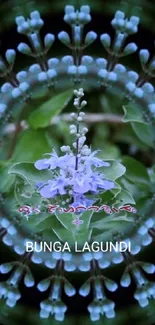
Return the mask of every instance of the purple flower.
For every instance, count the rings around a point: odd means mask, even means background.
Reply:
[[[72,156],[68,154],[65,155],[61,157],[60,156],[58,162],[57,166],[62,169],[65,170],[63,169],[71,168],[75,168],[75,156]]]
[[[45,185],[45,186],[41,188],[40,193],[41,196],[45,198],[52,198],[56,196],[57,194],[57,190],[52,191],[51,186],[52,185]]]
[[[35,165],[36,169],[41,170],[46,169],[50,167],[51,170],[55,169],[57,166],[58,161],[59,157],[57,155],[55,151],[49,155],[51,155],[51,158],[48,158],[47,160],[47,158],[39,160],[36,161],[34,165]]]
[[[82,159],[81,159],[78,166],[78,170],[75,170],[75,157],[74,157],[67,154],[59,158],[59,157],[55,155],[52,158],[48,159],[48,165],[46,160],[40,160],[35,163],[39,169],[47,168],[50,167],[50,169],[59,168],[57,175],[53,176],[51,173],[51,179],[46,183],[42,183],[39,189],[41,196],[47,198],[52,198],[58,195],[66,195],[71,189],[74,194],[78,194],[82,195],[89,192],[94,193],[98,193],[101,189],[105,190],[109,190],[115,187],[112,181],[104,179],[103,173],[99,173],[94,170],[91,166],[92,164],[97,165],[98,163],[98,167],[101,167],[100,159],[95,158],[91,157],[90,161],[86,160],[83,164]]]
[[[73,191],[77,193],[81,193],[82,194],[87,192],[91,190],[91,186],[90,181],[91,179],[89,173],[88,174],[84,174],[83,172],[78,171],[74,171],[73,178],[72,177],[71,183],[73,187]]]
[[[98,184],[99,187],[105,190],[109,190],[115,187],[113,182],[108,180],[103,180],[99,183],[101,184]]]
[[[71,195],[70,193],[72,192],[72,196],[74,200],[74,204],[78,203],[84,205],[84,201],[87,207],[88,204],[86,194],[96,194],[103,190],[109,190],[115,187],[112,181],[104,179],[104,174],[96,171],[96,169],[104,166],[107,167],[111,165],[107,162],[105,162],[98,158],[94,157],[98,151],[93,152],[88,156],[82,156],[78,158],[78,170],[75,169],[75,165],[76,157],[73,153],[69,152],[64,155],[59,157],[54,150],[50,158],[46,159],[39,160],[35,162],[35,167],[40,170],[49,168],[48,169],[52,170],[56,169],[56,173],[54,176],[51,171],[51,178],[45,183],[38,183],[37,186],[40,192],[40,195],[45,198],[54,198],[58,195]]]
[[[39,160],[35,162],[35,167],[39,170],[41,170],[49,168],[50,164],[49,163],[49,159],[41,159],[43,160]]]
[[[74,193],[73,192],[73,196],[74,202],[70,205],[74,207],[81,206],[85,206],[86,208],[92,205],[97,200],[93,199],[88,199],[85,195]]]
[[[59,194],[61,195],[65,195],[66,194],[66,190],[65,187],[68,186],[68,179],[66,178],[65,177],[61,171],[61,175],[56,178],[56,179],[48,181],[48,185],[43,186],[40,191],[41,196],[48,198],[50,198],[54,197]]]
[[[69,168],[73,168],[75,165],[75,157],[73,156],[68,155],[70,154],[66,154],[63,156],[59,157],[55,151],[51,154],[51,157],[47,159],[48,158],[40,159],[42,160],[37,160],[34,165],[39,170],[50,168],[52,170],[56,169],[58,167],[62,169],[66,169],[67,167]]]
[[[103,178],[103,174],[99,173],[95,173],[94,171],[94,174],[92,176],[92,189],[90,189],[94,192],[99,192],[97,191],[101,188],[105,190],[109,190],[113,188],[114,188],[114,183],[112,181],[106,180]]]
[[[93,166],[97,167],[108,167],[111,165],[107,162],[105,162],[101,159],[94,157],[98,151],[97,149],[96,151],[95,151],[88,156],[83,157],[82,156],[81,161],[84,161],[87,166],[95,165]]]
[[[36,184],[36,186],[39,190],[41,187],[44,187],[42,186],[47,184],[43,182],[40,182]]]

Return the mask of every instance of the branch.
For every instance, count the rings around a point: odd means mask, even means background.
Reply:
[[[100,114],[86,113],[86,114],[83,119],[84,122],[89,123],[103,123],[101,122],[116,124],[123,123],[122,120],[123,116],[114,114],[107,113],[103,114],[102,113]],[[61,115],[54,117],[51,121],[51,125],[60,123],[61,121],[70,122],[72,121],[70,114],[61,114]],[[14,136],[18,134],[19,130],[18,128],[18,133],[14,123],[9,123],[4,129],[3,135],[8,134],[15,133]],[[20,126],[20,130],[23,129],[28,129],[29,127],[26,122],[27,121],[21,121]]]
[[[122,123],[122,120],[123,116],[114,114],[107,113],[103,114],[104,113],[99,114],[87,113],[86,114],[83,118],[83,121],[87,123],[99,123],[103,122],[112,123]],[[72,121],[70,114],[62,114],[57,116],[52,119],[51,124],[56,124],[61,122],[61,120],[64,121],[68,122]]]
[[[18,135],[22,128],[20,122],[20,120],[15,127],[13,136],[10,148],[9,149],[7,157],[9,159],[11,158],[15,148],[17,140]]]

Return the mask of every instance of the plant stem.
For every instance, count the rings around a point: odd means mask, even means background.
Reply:
[[[75,170],[78,170],[78,160],[79,146],[79,140],[77,137],[76,142],[76,154],[75,158],[76,156],[75,163]],[[77,134],[79,134],[79,124],[77,121]],[[79,111],[77,116],[79,117]]]
[[[16,145],[17,139],[19,133],[22,129],[21,123],[20,118],[16,125],[15,131],[13,137],[10,148],[9,149],[7,157],[9,159],[11,158],[14,151]]]

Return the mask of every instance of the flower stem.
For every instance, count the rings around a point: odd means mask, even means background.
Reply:
[[[22,128],[21,125],[21,123],[20,118],[18,122],[17,122],[15,131],[13,137],[10,148],[9,149],[7,157],[9,159],[11,158],[15,148],[18,136],[18,135],[20,132]]]
[[[75,162],[75,170],[78,170],[78,160],[79,146],[79,138],[77,138],[76,141],[76,147]],[[79,124],[77,121],[77,134],[79,134]],[[79,111],[77,116],[79,117]]]

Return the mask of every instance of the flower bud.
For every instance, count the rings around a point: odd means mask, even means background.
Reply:
[[[129,286],[131,283],[131,278],[129,274],[130,273],[124,272],[123,277],[122,275],[121,282],[120,283],[122,287],[129,287]]]
[[[87,33],[85,39],[84,43],[85,41],[85,45],[87,45],[87,46],[94,42],[96,40],[97,36],[97,34],[93,31],[91,31]]]
[[[105,278],[105,285],[108,290],[112,292],[116,291],[118,287],[117,283],[114,282],[114,281],[107,278]]]
[[[77,70],[80,76],[81,75],[86,75],[88,71],[86,66],[84,65],[79,65],[77,69]]]
[[[73,75],[77,74],[77,67],[74,65],[70,65],[68,68],[68,74]]]
[[[34,64],[30,66],[29,71],[33,73],[37,73],[41,72],[41,69],[39,64]]]
[[[32,53],[32,52],[29,46],[25,43],[20,43],[17,48],[19,52],[24,53],[22,54],[30,55],[31,57]]]
[[[82,62],[81,60],[82,64],[83,65],[87,65],[92,63],[93,62],[93,58],[90,56],[85,55],[85,56],[82,57]]]
[[[105,69],[107,65],[107,60],[102,58],[98,58],[96,61],[97,65],[101,68]]]
[[[49,68],[52,68],[56,66],[57,64],[58,66],[59,61],[60,60],[56,58],[52,58],[48,60],[48,64]]]
[[[146,63],[148,62],[150,55],[149,51],[146,49],[142,49],[141,51],[140,49],[139,55],[141,63],[147,64]]]
[[[2,114],[3,114],[7,107],[6,104],[0,103],[0,117],[1,115]]]
[[[135,83],[138,79],[139,77],[138,73],[137,73],[134,71],[129,71],[128,74],[130,80]]]
[[[70,272],[72,272],[76,270],[76,265],[73,263],[69,261],[66,261],[64,267],[65,271]]]
[[[118,33],[116,40],[114,44],[114,49],[115,51],[119,51],[121,47],[125,37],[124,33]]]
[[[42,71],[42,73],[41,71],[38,75],[38,80],[41,82],[43,82],[47,80],[48,78],[47,73]]]
[[[27,76],[27,72],[25,71],[21,71],[15,75],[17,76],[16,77],[20,83],[21,82],[24,81]]]
[[[49,69],[47,72],[47,76],[51,79],[55,78],[57,75],[57,73],[55,69]]]
[[[13,235],[15,235],[17,232],[16,228],[12,225],[10,225],[7,229],[8,234]]]
[[[66,5],[65,8],[65,13],[68,14],[73,13],[75,9],[74,10],[74,6],[70,5]]]
[[[109,261],[104,259],[100,259],[98,262],[99,265],[101,269],[103,269],[107,268],[110,264],[110,262]]]
[[[16,54],[15,50],[9,49],[8,49],[5,54],[6,59],[9,64],[13,64],[15,60],[16,56]]]
[[[142,98],[144,93],[142,89],[139,87],[137,87],[134,92],[135,96],[139,98]]]
[[[107,34],[102,34],[100,38],[101,41],[104,47],[107,48],[105,47],[109,48],[111,44],[111,39],[109,35]]]
[[[79,294],[84,297],[88,296],[90,292],[90,281],[89,280],[85,282],[79,290]]]
[[[117,74],[124,73],[126,72],[126,68],[121,64],[116,64],[114,70]]]
[[[13,263],[3,263],[5,264],[1,264],[0,267],[0,273],[5,274],[9,273],[13,268],[14,264],[13,266]]]
[[[42,292],[46,291],[49,287],[50,285],[50,280],[49,279],[45,279],[45,280],[40,281],[37,286],[38,290]]]
[[[152,70],[154,70],[155,68],[155,59],[153,59],[153,60],[150,64],[149,68]]]
[[[17,98],[21,96],[22,94],[21,90],[17,87],[13,89],[11,93],[13,98]]]
[[[117,76],[116,73],[111,71],[111,72],[108,73],[108,80],[113,82],[117,80]]]
[[[65,55],[62,59],[62,62],[67,65],[73,65],[73,57],[68,55],[66,57]]]
[[[29,88],[29,84],[26,82],[22,82],[21,84],[20,82],[19,88],[22,92],[26,92]]]
[[[50,33],[46,34],[46,36],[44,38],[44,42],[45,48],[49,49],[52,45],[55,39],[54,35]]]
[[[25,275],[24,279],[24,283],[26,287],[30,287],[34,286],[34,282],[35,284],[34,279],[31,273],[29,272]]]
[[[134,91],[136,87],[135,83],[131,82],[128,82],[126,86],[126,89],[130,91],[128,92],[133,92]]]
[[[130,43],[124,48],[124,52],[122,52],[126,55],[132,54],[132,53],[136,52],[138,48],[136,44],[134,43]]]
[[[59,40],[66,45],[70,45],[70,38],[67,32],[63,31],[59,33],[58,36]]]
[[[153,104],[151,104],[148,106],[151,113],[154,114],[155,114],[155,103]]]
[[[83,107],[87,105],[87,101],[83,100],[81,103],[81,107]]]
[[[108,75],[108,71],[105,69],[100,69],[98,73],[98,76],[102,78],[102,79],[106,79]]]
[[[66,294],[66,295],[70,297],[75,295],[76,291],[75,288],[71,285],[72,284],[68,282],[70,281],[65,280],[64,289],[64,290]]]
[[[145,262],[141,263],[141,265],[144,271],[149,274],[153,274],[155,271],[155,265],[150,263],[143,263]]]

